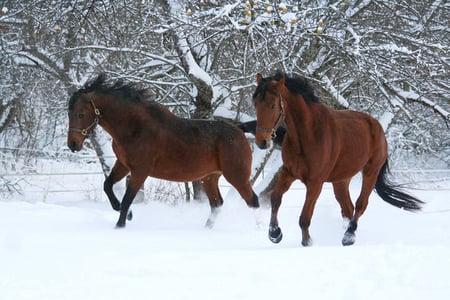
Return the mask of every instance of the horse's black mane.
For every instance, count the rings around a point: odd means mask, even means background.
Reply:
[[[296,95],[301,95],[307,103],[319,102],[320,101],[309,82],[306,78],[300,76],[288,77],[284,72],[277,71],[274,75],[269,77],[263,78],[262,82],[256,89],[253,98],[254,98],[260,93],[264,94],[265,92],[269,90],[268,83],[273,80],[278,81],[284,77],[285,77],[285,85],[290,92]]]
[[[126,83],[122,80],[117,80],[114,84],[110,84],[106,83],[106,76],[104,73],[100,73],[95,79],[88,82],[81,88],[78,91],[74,92],[69,101],[69,110],[72,110],[76,102],[81,95],[92,92],[114,96],[129,100],[135,102],[141,102],[147,100],[147,90],[145,89],[138,88],[135,83]]]

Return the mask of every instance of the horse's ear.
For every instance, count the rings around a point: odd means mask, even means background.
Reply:
[[[257,85],[260,85],[262,83],[263,79],[262,75],[259,73],[257,73],[256,78]]]

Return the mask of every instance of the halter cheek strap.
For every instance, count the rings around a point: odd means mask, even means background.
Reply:
[[[256,130],[259,131],[264,132],[271,133],[271,137],[274,138],[276,137],[276,131],[281,125],[283,121],[285,116],[284,111],[284,105],[283,100],[281,94],[279,94],[280,102],[280,113],[272,129],[268,128],[257,127]]]
[[[90,103],[91,103],[94,109],[94,112],[95,116],[93,122],[87,127],[83,129],[73,128],[69,128],[69,131],[77,132],[83,135],[83,136],[87,136],[88,135],[90,130],[98,124],[100,115],[101,115],[100,111],[95,105],[95,104],[92,99],[90,99]]]

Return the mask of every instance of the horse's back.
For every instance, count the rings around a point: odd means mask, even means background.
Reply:
[[[246,173],[251,171],[251,150],[243,132],[237,126],[221,121],[175,118],[159,125],[158,133],[151,140],[147,141],[151,153],[147,156],[149,161],[149,176],[175,181],[193,181],[212,173],[220,174],[241,171]]]
[[[363,147],[364,145],[373,147],[377,144],[385,145],[386,141],[383,129],[380,123],[374,118],[368,114],[361,112],[349,110],[334,110],[333,115],[336,126],[336,130],[339,135],[349,143],[359,143],[358,147]]]

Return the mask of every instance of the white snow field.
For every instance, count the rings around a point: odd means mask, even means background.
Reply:
[[[222,185],[225,204],[213,229],[206,229],[204,225],[209,213],[208,202],[194,202],[175,205],[152,201],[132,205],[134,219],[128,222],[126,228],[118,230],[114,228],[119,214],[112,210],[104,195],[95,201],[83,192],[55,195],[56,199],[36,200],[31,194],[0,199],[0,300],[41,299],[111,300],[116,299],[179,299],[238,300],[253,299],[450,299],[450,203],[449,190],[444,186],[437,190],[408,190],[428,203],[421,213],[412,213],[400,210],[385,203],[373,192],[367,211],[360,221],[355,245],[348,247],[340,246],[345,228],[330,185],[326,184],[317,204],[311,226],[313,246],[308,248],[302,247],[298,219],[306,191],[301,183],[295,183],[285,195],[278,218],[285,238],[278,244],[273,244],[266,238],[270,211],[267,206],[261,208],[262,226],[257,227],[254,213],[234,191]],[[359,190],[359,183],[356,179],[351,188],[355,198]],[[86,186],[82,179],[74,185]],[[100,182],[96,187],[101,194]]]

